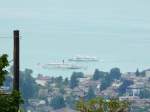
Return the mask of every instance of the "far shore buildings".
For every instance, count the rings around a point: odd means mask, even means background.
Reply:
[[[145,72],[146,77],[150,78],[150,70],[149,70]]]
[[[36,81],[37,84],[42,86],[46,86],[46,84],[49,83],[47,82],[51,80],[50,77],[41,75],[42,74],[39,74],[35,81]]]
[[[126,95],[129,96],[139,96],[140,95],[140,91],[144,88],[142,86],[138,85],[132,85],[128,87],[126,91]]]
[[[143,105],[150,105],[150,100],[148,99],[141,99],[139,96],[140,93],[143,88],[144,90],[145,86],[146,86],[150,87],[150,69],[149,71],[145,71],[145,76],[142,77],[142,76],[137,77],[135,73],[129,72],[131,73],[126,73],[122,75],[121,80],[116,80],[106,89],[100,92],[101,82],[100,80],[92,80],[92,76],[90,75],[86,76],[82,78],[78,78],[79,84],[74,88],[73,89],[68,86],[70,85],[64,86],[64,88],[65,94],[61,93],[59,88],[56,83],[52,81],[52,78],[47,76],[39,75],[38,76],[36,79],[36,83],[40,85],[40,90],[39,88],[38,94],[40,97],[45,96],[46,99],[30,99],[30,108],[32,108],[28,110],[36,110],[31,112],[39,112],[40,112],[40,108],[46,111],[43,112],[76,112],[76,111],[69,108],[68,107],[56,110],[54,110],[49,106],[46,103],[45,105],[46,101],[48,104],[50,103],[52,98],[57,95],[63,95],[65,101],[71,94],[76,100],[86,96],[90,87],[92,87],[96,95],[97,96],[101,96],[105,98],[118,98],[119,92],[118,94],[118,89],[123,83],[122,79],[124,80],[128,80],[133,81],[133,84],[127,87],[126,92],[124,95],[119,97],[119,100],[129,100],[129,101],[134,103],[136,107],[138,104],[139,106]],[[49,82],[53,82],[50,84],[49,86]],[[142,104],[139,103],[142,102]]]

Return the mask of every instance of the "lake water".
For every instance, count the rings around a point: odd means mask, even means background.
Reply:
[[[107,1],[97,0],[93,1],[87,0],[78,0],[74,1],[68,0],[48,0],[44,2],[38,1],[36,5],[33,7],[34,0],[29,4],[28,0],[16,6],[14,0],[11,5],[7,4],[8,0],[7,2],[3,1],[3,5],[0,3],[0,37],[3,36],[11,37],[14,29],[21,29],[21,69],[30,68],[34,70],[34,75],[41,73],[45,75],[56,76],[60,75],[65,76],[70,76],[74,70],[46,70],[39,67],[36,63],[46,64],[52,62],[61,62],[63,59],[66,60],[76,55],[83,55],[96,56],[100,60],[99,62],[85,63],[74,63],[78,65],[83,65],[89,68],[85,70],[80,70],[88,74],[92,74],[96,67],[101,70],[108,71],[114,67],[119,67],[124,72],[131,71],[135,71],[138,67],[140,70],[150,68],[150,51],[149,53],[150,45],[150,14],[149,16],[150,6],[149,8],[150,1],[146,0],[141,1],[131,0],[133,1],[128,0],[124,1],[114,0]],[[9,39],[0,38],[0,53],[5,53],[9,54],[9,58],[12,59],[12,44],[13,40],[8,38]]]

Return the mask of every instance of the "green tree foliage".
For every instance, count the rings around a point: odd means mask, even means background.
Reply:
[[[25,70],[20,72],[20,88],[22,95],[22,96],[24,100],[24,105],[22,105],[22,108],[26,109],[26,107],[28,104],[28,99],[33,98],[35,98],[37,96],[38,90],[38,86],[35,82],[35,79],[30,75],[34,72],[30,69],[25,69]]]
[[[15,91],[14,91],[10,94],[0,94],[0,112],[18,112],[17,109],[17,105],[23,103],[23,100],[22,100],[19,92]]]
[[[79,83],[78,78],[83,78],[84,76],[85,75],[81,72],[74,72],[71,77],[70,82],[70,88],[72,88],[72,89],[77,86],[78,86],[78,81]]]
[[[112,68],[110,71],[110,73],[106,73],[106,74],[102,81],[101,82],[101,88],[100,89],[101,91],[104,90],[111,85],[114,80],[117,80],[121,78],[121,73],[119,68]]]
[[[118,68],[112,68],[110,72],[110,75],[112,79],[120,79],[121,75],[120,69]]]
[[[105,72],[100,71],[97,69],[96,69],[93,76],[93,80],[96,80],[103,79],[105,75]]]
[[[60,96],[54,96],[56,97],[52,98],[50,105],[55,109],[59,109],[65,107],[65,102],[63,96],[59,95]]]
[[[35,82],[35,79],[31,76],[32,72],[33,71],[29,69],[25,69],[25,70],[20,72],[20,88],[22,95],[24,99],[24,105],[23,105],[25,108],[28,103],[28,99],[36,97],[38,92],[38,86]],[[4,84],[6,86],[11,87],[13,82],[12,80],[13,80],[11,76],[7,76]],[[11,69],[10,74],[14,74],[11,72],[13,72]]]
[[[126,91],[127,88],[131,85],[133,85],[133,81],[129,80],[123,80],[123,82],[121,86],[119,87],[118,91],[120,95],[123,95]]]
[[[85,75],[81,72],[73,72],[73,76],[74,75],[78,78],[83,78],[84,76]]]
[[[150,98],[150,89],[146,88],[142,90],[141,91],[139,96],[141,97],[139,98]]]
[[[78,111],[81,112],[128,112],[129,104],[127,101],[120,101],[116,99],[106,100],[105,100],[102,98],[96,98],[92,99],[88,101],[83,101],[81,98],[81,100],[77,102],[76,106]]]
[[[100,89],[101,91],[106,89],[106,88],[110,86],[113,80],[110,75],[110,74],[107,73],[107,74],[101,82],[101,86]]]
[[[59,88],[62,88],[63,82],[63,77],[61,76],[57,77],[55,79],[56,86]]]
[[[64,85],[68,85],[69,83],[69,82],[68,78],[65,78],[64,81]]]
[[[74,75],[72,75],[70,81],[70,88],[72,88],[72,89],[78,85],[78,80],[76,76]]]
[[[55,82],[58,84],[62,84],[63,80],[63,78],[64,77],[60,76],[55,78]]]
[[[34,72],[33,71],[29,69],[25,69],[25,71],[21,72],[20,83],[21,92],[23,96],[23,98],[27,100],[27,99],[32,98],[35,96],[36,96],[38,89],[38,87],[35,81],[35,79],[30,75]]]
[[[137,75],[135,76],[140,76],[140,73],[138,68],[135,73]]]
[[[90,86],[87,94],[86,99],[90,100],[91,99],[95,98],[96,97],[93,87]]]
[[[145,74],[146,71],[145,70],[140,72],[138,68],[135,73],[136,76],[139,77],[145,77],[146,73]]]
[[[5,80],[6,75],[8,74],[7,70],[4,69],[9,65],[7,58],[8,56],[5,54],[1,56],[0,59],[0,86],[2,86]]]
[[[19,92],[17,91],[12,91],[12,93],[10,94],[0,92],[0,112],[17,112],[18,106],[16,105],[23,103],[23,100],[22,100]],[[8,57],[5,53],[5,55],[0,56],[0,87],[3,86],[5,79],[6,76],[8,72],[7,73],[6,68],[9,64],[7,58]]]

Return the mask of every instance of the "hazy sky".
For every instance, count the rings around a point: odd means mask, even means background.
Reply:
[[[84,27],[92,27],[93,30],[97,30],[100,28],[105,30],[107,27],[108,31],[109,32],[113,32],[115,30],[116,33],[120,32],[120,26],[122,26],[122,28],[121,32],[127,33],[132,31],[135,32],[143,32],[148,33],[149,31],[150,26],[144,24],[150,24],[150,13],[149,15],[150,7],[150,1],[148,0],[12,0],[1,0],[0,3],[0,23],[1,21],[0,30],[2,32],[7,32],[12,30],[16,28],[21,30],[26,33],[31,32],[35,33],[38,30],[43,30],[38,33],[43,33],[44,31],[44,35],[47,31],[56,32],[64,31],[70,30],[68,31],[81,30],[79,29],[84,30]],[[82,27],[78,28],[78,26],[79,25]]]

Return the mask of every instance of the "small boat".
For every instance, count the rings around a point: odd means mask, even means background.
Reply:
[[[77,56],[75,57],[74,57],[70,59],[67,60],[69,61],[97,61],[99,60],[95,57],[85,56]]]

